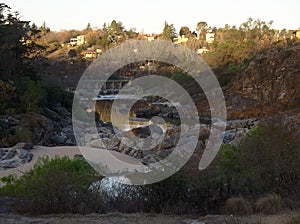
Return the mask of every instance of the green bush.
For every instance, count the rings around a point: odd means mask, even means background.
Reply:
[[[297,131],[296,128],[288,127],[282,119],[273,119],[260,124],[241,140],[239,146],[241,150],[240,168],[243,172],[243,179],[247,178],[251,181],[247,182],[253,188],[247,193],[257,194],[257,196],[271,192],[277,193],[283,196],[290,196],[294,194],[299,197],[300,169],[299,167],[300,159],[299,140],[296,135]]]
[[[20,97],[21,103],[23,107],[26,112],[40,112],[41,110],[41,109],[39,104],[42,96],[42,92],[40,88],[34,81],[30,80],[27,86],[27,88],[23,95]]]
[[[44,105],[50,108],[52,108],[56,106],[59,103],[63,106],[70,109],[72,107],[73,99],[73,94],[62,89],[63,88],[58,85],[54,84],[49,84],[43,83],[42,86],[45,92]]]
[[[57,157],[51,160],[47,157],[41,159],[35,164],[33,169],[25,173],[19,178],[10,177],[2,178],[2,181],[6,183],[3,187],[0,188],[0,196],[11,197],[17,199],[12,202],[11,206],[14,211],[18,213],[43,214],[60,213],[80,213],[103,212],[101,195],[90,188],[91,183],[100,179],[100,178],[90,166],[88,163],[81,159],[76,158],[72,160],[66,157],[61,158]]]
[[[144,189],[144,193],[147,199],[147,203],[144,209],[149,212],[160,212],[173,213],[180,214],[187,213],[190,206],[188,200],[188,184],[186,178],[179,173],[177,173],[172,176],[160,182],[152,184],[148,186]]]
[[[189,75],[182,73],[176,73],[172,75],[171,78],[175,81],[181,84],[182,83],[187,81],[191,79],[189,76]]]
[[[0,146],[5,147],[13,146],[14,145],[19,142],[31,142],[32,140],[31,138],[32,134],[30,130],[28,128],[20,126],[17,126],[14,132],[15,133],[10,133],[8,129],[8,123],[1,121],[0,122]]]

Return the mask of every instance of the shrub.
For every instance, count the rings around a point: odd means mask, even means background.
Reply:
[[[235,198],[231,198],[227,200],[223,208],[222,207],[222,212],[225,214],[242,215],[247,215],[251,214],[253,210],[251,205],[248,201],[241,197],[237,197]]]
[[[17,97],[16,88],[13,82],[7,82],[0,80],[0,114],[7,114],[14,113],[16,109],[14,104],[16,100]]]
[[[193,207],[189,204],[188,191],[188,184],[186,180],[183,176],[177,173],[170,177],[160,182],[149,185],[141,189],[141,191],[146,199],[146,203],[144,203],[144,211],[149,212],[160,212],[169,213],[182,214],[187,213],[190,208]]]
[[[244,192],[245,194],[249,193],[258,196],[267,193],[271,191],[279,194],[285,197],[291,196],[299,196],[300,171],[299,166],[300,161],[299,140],[296,135],[297,129],[290,127],[285,124],[284,120],[278,119],[273,119],[260,124],[241,140],[239,147],[241,150],[241,155],[239,159],[240,163],[240,168],[243,175],[241,181],[247,183],[249,192]]]
[[[76,158],[72,160],[66,157],[61,158],[57,157],[51,160],[46,157],[41,159],[35,164],[33,169],[27,172],[22,176],[18,178],[8,177],[1,180],[7,184],[0,188],[0,196],[17,198],[12,202],[11,206],[14,211],[18,213],[42,214],[57,213],[80,213],[103,212],[102,201],[99,193],[94,191],[89,188],[92,182],[100,178],[90,166],[88,163],[81,159]]]
[[[20,97],[21,103],[22,104],[25,111],[27,111],[40,112],[41,110],[39,106],[40,101],[42,97],[42,92],[40,88],[35,82],[31,80],[28,84],[27,87],[27,88],[23,95]]]
[[[294,215],[294,216],[290,218],[286,224],[300,224],[300,215]]]
[[[171,78],[175,81],[179,83],[182,83],[187,81],[191,79],[189,76],[189,75],[182,73],[176,73],[174,74],[173,74]]]
[[[72,106],[73,100],[73,94],[64,90],[63,89],[62,87],[56,84],[43,83],[43,85],[42,85],[45,92],[45,96],[43,100],[45,101],[44,104],[46,106],[50,108],[54,108],[59,103],[63,106],[68,108],[69,110]]]
[[[275,194],[270,194],[264,197],[260,198],[259,198],[255,204],[255,210],[258,212],[268,215],[277,214],[282,208],[282,202],[281,197]]]

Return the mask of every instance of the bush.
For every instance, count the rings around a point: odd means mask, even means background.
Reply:
[[[63,106],[69,109],[72,107],[73,99],[73,94],[62,89],[63,88],[56,84],[49,84],[43,83],[43,85],[42,85],[45,92],[45,97],[44,101],[45,106],[49,107],[50,108],[54,108],[59,103]]]
[[[290,220],[285,224],[300,224],[300,215],[296,215],[290,218]]]
[[[42,97],[42,92],[40,88],[34,81],[30,80],[27,86],[27,88],[23,95],[20,98],[21,104],[22,104],[25,111],[28,112],[32,111],[33,112],[40,112],[41,110],[40,106],[39,108],[40,101]]]
[[[231,198],[227,200],[223,208],[222,207],[222,212],[225,214],[242,215],[248,215],[252,213],[253,212],[251,204],[248,201],[241,197],[237,197],[235,198]]]
[[[255,210],[258,212],[268,215],[277,214],[282,208],[282,202],[281,197],[275,194],[270,194],[264,197],[260,198],[259,198],[255,204]]]
[[[144,188],[144,194],[147,199],[147,203],[144,209],[148,212],[161,212],[177,214],[183,214],[188,212],[192,206],[189,204],[188,189],[188,184],[186,178],[179,173],[176,173],[170,177],[160,182],[152,184]]]
[[[41,159],[35,164],[33,169],[27,172],[19,178],[7,177],[1,180],[7,184],[0,188],[0,196],[11,197],[17,199],[12,202],[11,207],[14,212],[21,213],[40,214],[63,213],[80,213],[103,212],[102,202],[100,194],[90,189],[90,184],[100,178],[90,166],[88,163],[81,159],[76,158],[72,160],[66,157],[61,158],[57,157],[51,160],[46,157]]]
[[[274,119],[260,124],[241,140],[239,147],[241,150],[241,154],[239,159],[240,167],[243,176],[241,181],[247,183],[249,192],[244,192],[245,194],[249,193],[258,196],[265,194],[271,191],[285,197],[292,196],[299,197],[300,169],[299,165],[300,161],[299,140],[296,135],[298,129],[287,126],[283,120],[279,119]]]
[[[15,104],[14,106],[17,97],[16,88],[13,82],[7,82],[0,80],[0,114],[7,114],[14,113],[16,109],[15,108]]]

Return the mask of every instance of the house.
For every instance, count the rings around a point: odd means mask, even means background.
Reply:
[[[197,52],[198,55],[201,55],[206,53],[210,51],[205,47],[203,47],[197,50]]]
[[[294,38],[299,39],[300,39],[300,29],[297,30],[293,32]]]
[[[206,42],[210,44],[211,42],[212,44],[215,38],[215,33],[211,32],[213,31],[209,31],[207,32],[205,38],[206,36]]]
[[[75,38],[71,38],[69,44],[72,46],[77,46],[85,44],[85,39],[84,35],[80,35]]]
[[[82,58],[89,59],[93,59],[97,58],[98,55],[96,51],[92,50],[84,50],[80,52],[82,53],[80,54],[84,57]]]
[[[185,35],[181,35],[183,36],[180,36],[176,38],[173,39],[174,43],[179,44],[187,42],[189,38],[185,37]]]
[[[143,37],[149,41],[154,41],[157,37],[158,36],[150,35],[144,35]]]

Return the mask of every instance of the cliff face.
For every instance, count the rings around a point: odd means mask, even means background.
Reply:
[[[226,92],[229,109],[237,116],[242,113],[249,116],[259,116],[268,115],[277,111],[289,110],[292,109],[297,111],[300,107],[300,42],[291,46],[278,47],[258,53],[245,69],[240,73]]]

